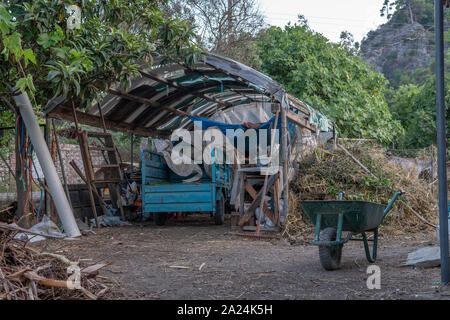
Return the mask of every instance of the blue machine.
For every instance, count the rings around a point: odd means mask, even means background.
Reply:
[[[163,160],[163,156],[156,152],[145,150],[142,153],[142,213],[153,213],[154,220],[157,225],[164,225],[167,219],[168,213],[180,212],[184,213],[189,212],[203,212],[211,213],[214,218],[215,224],[219,225],[224,223],[225,201],[230,195],[230,184],[232,169],[230,165],[226,164],[217,164],[213,152],[211,168],[211,178],[206,174],[203,167],[203,175],[200,181],[192,183],[183,183],[182,180],[188,177],[181,177],[170,170]]]

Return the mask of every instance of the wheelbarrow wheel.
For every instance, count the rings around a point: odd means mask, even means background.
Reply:
[[[215,225],[221,225],[224,223],[225,205],[225,201],[223,193],[218,201],[217,199],[216,205],[216,209],[215,213],[214,218]]]
[[[330,246],[319,246],[319,253],[320,261],[324,269],[329,271],[339,269],[341,260],[342,250],[343,245],[341,243],[340,245]],[[336,228],[330,227],[323,230],[320,235],[320,241],[335,241],[337,232]]]
[[[154,221],[157,226],[164,226],[166,222],[167,218],[167,213],[161,212],[156,212],[152,215],[154,215]]]

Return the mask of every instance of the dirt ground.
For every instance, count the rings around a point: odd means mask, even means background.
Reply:
[[[440,268],[425,269],[400,266],[405,260],[409,252],[435,242],[433,233],[420,234],[388,239],[381,231],[377,264],[381,270],[381,289],[368,290],[366,283],[368,263],[365,259],[362,243],[350,242],[343,247],[342,268],[336,271],[326,271],[319,265],[318,248],[305,241],[292,244],[283,240],[256,240],[235,236],[236,230],[232,230],[228,220],[224,226],[215,226],[209,218],[192,216],[182,221],[169,221],[165,227],[156,227],[151,222],[138,224],[128,227],[102,228],[94,235],[84,236],[77,240],[48,240],[31,245],[44,250],[63,254],[73,259],[84,259],[83,263],[92,264],[102,260],[114,262],[100,271],[101,275],[116,279],[120,286],[123,296],[128,299],[438,299],[449,298],[438,292],[440,273]]]

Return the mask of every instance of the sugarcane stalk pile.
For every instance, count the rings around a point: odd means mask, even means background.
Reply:
[[[84,300],[117,298],[119,294],[117,290],[117,284],[108,278],[99,276],[97,271],[110,263],[98,263],[83,268],[78,261],[70,261],[67,257],[58,254],[38,251],[28,246],[28,242],[16,239],[15,235],[21,231],[17,228],[0,223],[0,300],[19,300],[80,299]]]

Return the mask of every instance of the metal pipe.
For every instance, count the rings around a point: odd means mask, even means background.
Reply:
[[[49,189],[65,232],[70,237],[77,237],[81,235],[63,188],[52,160],[43,135],[40,129],[34,113],[27,92],[19,93],[19,91],[16,87],[14,90],[15,94],[14,99],[17,106],[28,131],[38,159],[48,184]]]
[[[437,154],[439,187],[439,216],[440,230],[439,234],[440,242],[441,274],[441,279],[442,283],[449,283],[449,260],[448,225],[447,181],[446,162],[446,133],[445,110],[445,97],[444,74],[444,53],[443,30],[443,6],[444,4],[442,0],[435,0],[435,37],[436,59],[436,114],[437,138],[438,156]]]

